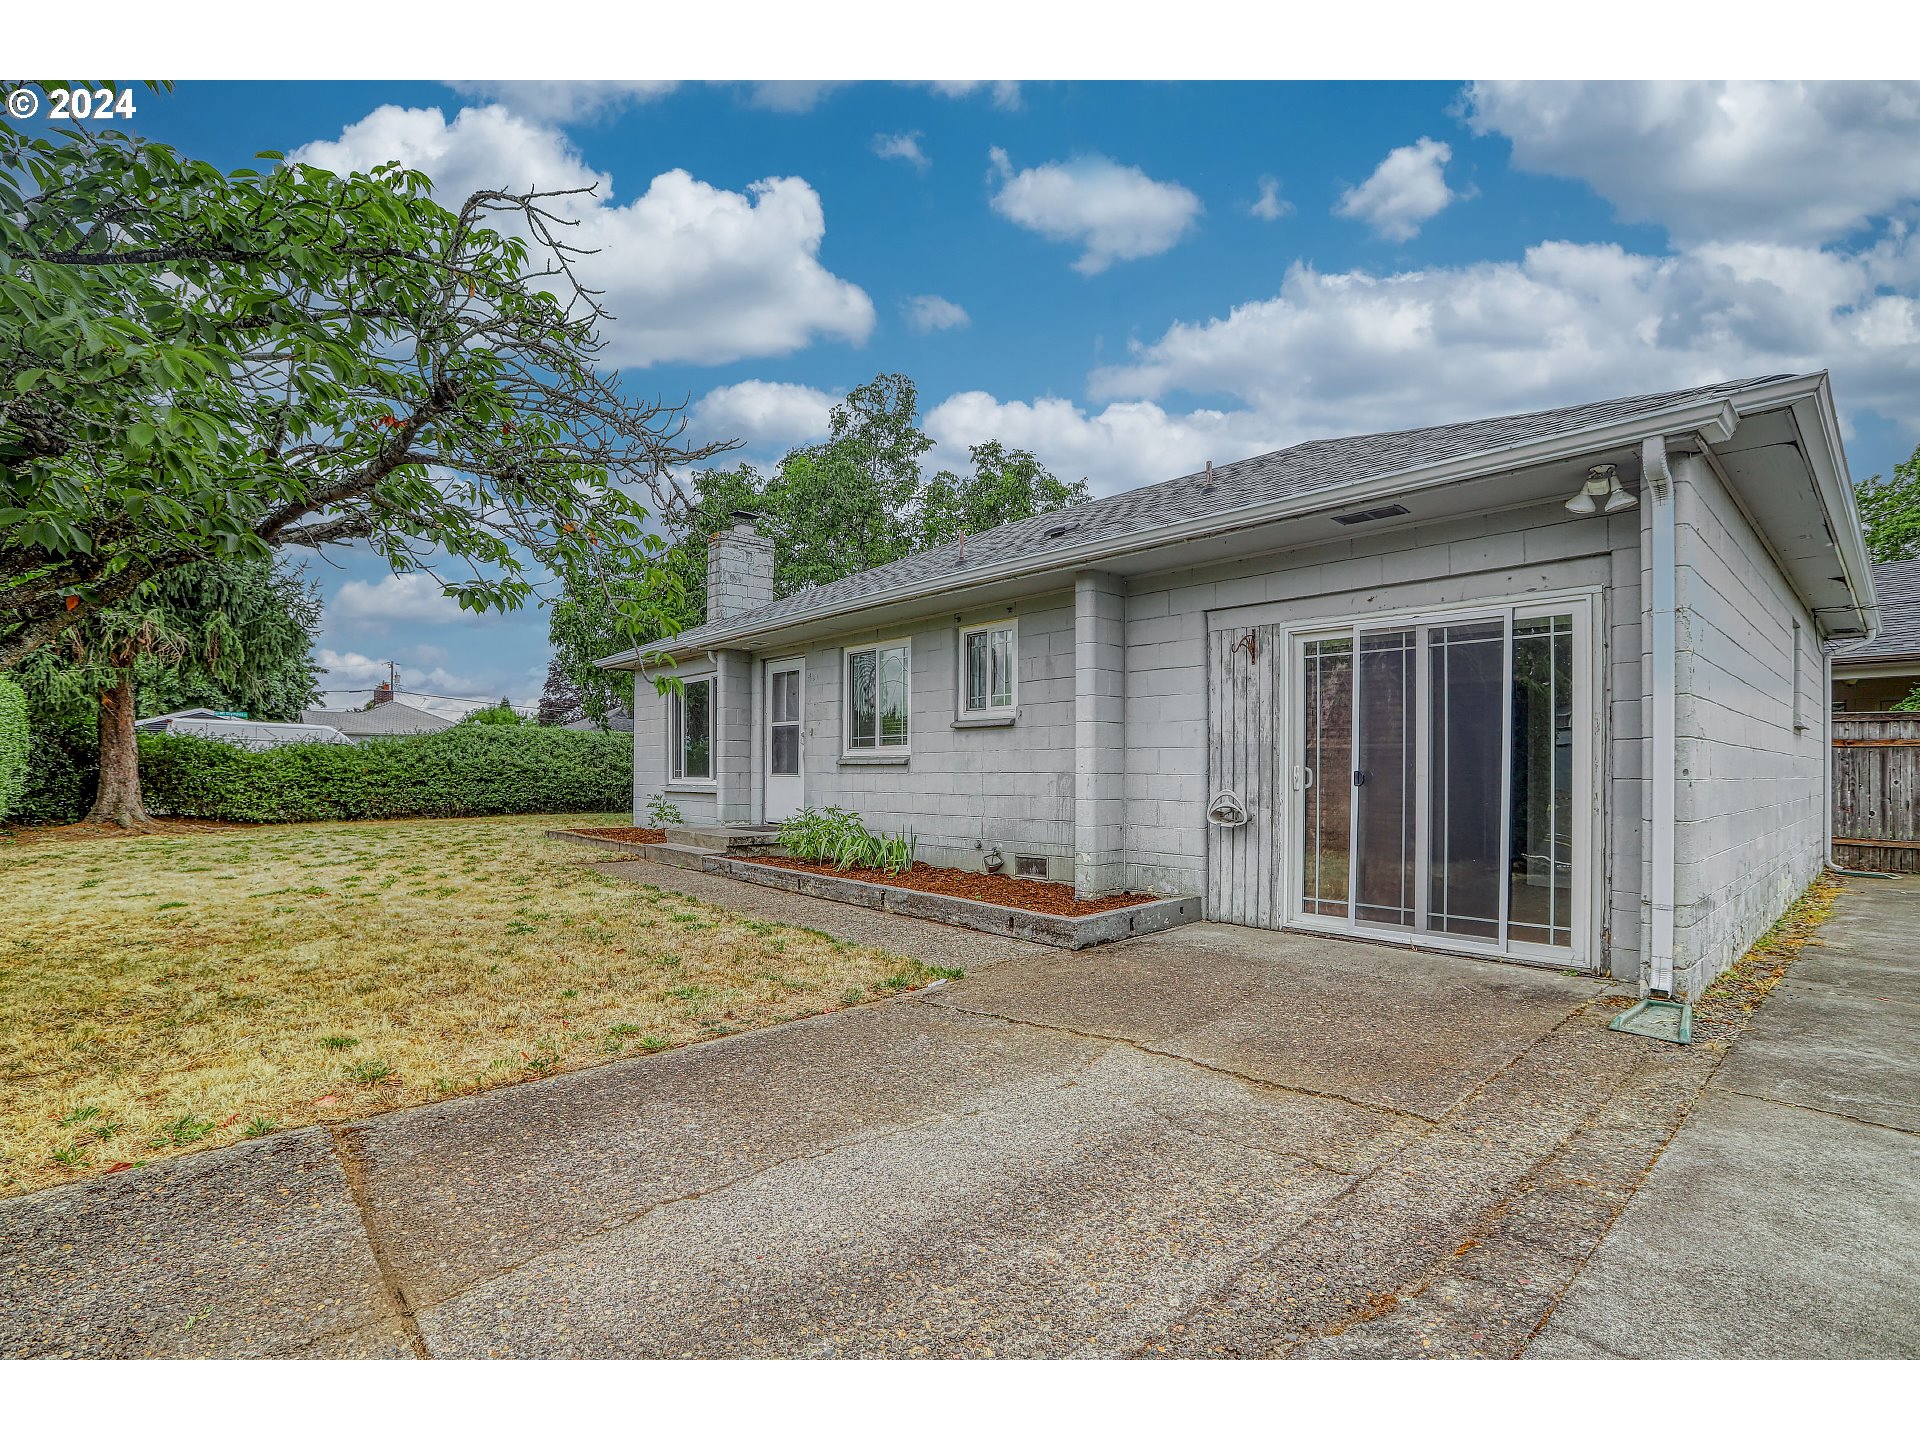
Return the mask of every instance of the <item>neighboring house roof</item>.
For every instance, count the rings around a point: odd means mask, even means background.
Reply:
[[[1880,603],[1883,628],[1874,639],[1840,642],[1828,647],[1835,666],[1879,664],[1910,659],[1920,660],[1920,559],[1878,563],[1871,568]]]
[[[203,718],[187,713],[183,716],[161,716],[137,723],[136,728],[148,733],[165,732],[218,740],[252,750],[270,749],[280,745],[301,743],[352,744],[352,739],[334,727],[318,724],[271,722],[214,717]]]
[[[366,710],[308,710],[302,716],[305,723],[332,726],[352,738],[428,733],[448,729],[456,722],[399,701],[387,701]]]
[[[213,720],[218,719],[230,720],[239,719],[246,723],[272,723],[268,722],[245,722],[244,717],[203,707],[196,707],[149,717],[136,721],[136,729],[147,730],[157,730],[170,728],[170,722],[191,719]]]
[[[559,728],[568,730],[591,731],[604,731],[608,733],[632,733],[635,727],[633,716],[623,708],[616,706],[613,712],[608,715],[605,727],[598,725],[590,719],[584,718],[569,722]]]
[[[1386,491],[1392,479],[1470,457],[1488,460],[1467,474],[1484,474],[1498,469],[1501,456],[1553,439],[1594,434],[1597,441],[1617,429],[1672,412],[1697,410],[1791,377],[1768,376],[1433,427],[1313,441],[1213,468],[1211,485],[1200,472],[1011,523],[789,596],[741,614],[692,628],[644,652],[648,655],[684,653],[768,629],[825,617],[872,603],[940,592],[994,571],[1046,569],[1057,551],[1059,564],[1083,563],[1079,553],[1098,543],[1113,548],[1142,548],[1270,504],[1369,486]],[[634,664],[643,652],[631,651],[598,662],[610,667]]]

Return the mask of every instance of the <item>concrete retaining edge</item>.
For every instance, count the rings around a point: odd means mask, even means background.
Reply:
[[[968,899],[761,864],[690,846],[615,840],[550,829],[547,836],[635,854],[655,862],[712,873],[771,888],[1072,950],[1162,931],[1201,920],[1201,902],[1198,896],[1173,897],[1082,917],[1057,916]]]

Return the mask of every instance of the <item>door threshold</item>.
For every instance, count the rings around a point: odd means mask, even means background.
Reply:
[[[1378,946],[1422,954],[1471,959],[1566,974],[1597,980],[1610,978],[1595,967],[1582,967],[1570,958],[1562,960],[1419,943],[1395,938],[1369,936],[1349,931],[1288,924],[1281,927],[1281,932],[1306,936]]]

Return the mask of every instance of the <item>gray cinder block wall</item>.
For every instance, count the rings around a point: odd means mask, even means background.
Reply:
[[[1127,831],[1125,821],[1127,621],[1125,581],[1103,572],[1084,572],[1076,577],[1075,597],[1074,800],[1074,875],[1077,895],[1087,898],[1116,894],[1125,888]]]
[[[709,622],[744,613],[772,601],[776,548],[772,539],[758,533],[753,512],[735,511],[732,525],[710,537],[707,567],[706,618]]]
[[[1815,623],[1710,463],[1689,456],[1674,463],[1678,563],[1676,685],[1676,897],[1674,994],[1693,999],[1751,945],[1822,870],[1826,852],[1824,706],[1820,644]]]

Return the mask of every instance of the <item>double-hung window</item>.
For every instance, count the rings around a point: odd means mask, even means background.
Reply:
[[[669,779],[676,782],[707,783],[713,780],[711,741],[713,679],[709,677],[683,680],[679,691],[668,696],[668,727]]]
[[[845,748],[849,755],[907,755],[909,744],[910,670],[910,642],[905,639],[846,649],[845,656]]]
[[[1016,704],[1017,624],[1011,619],[962,628],[959,633],[959,711],[961,719],[978,719],[1012,717]]]

